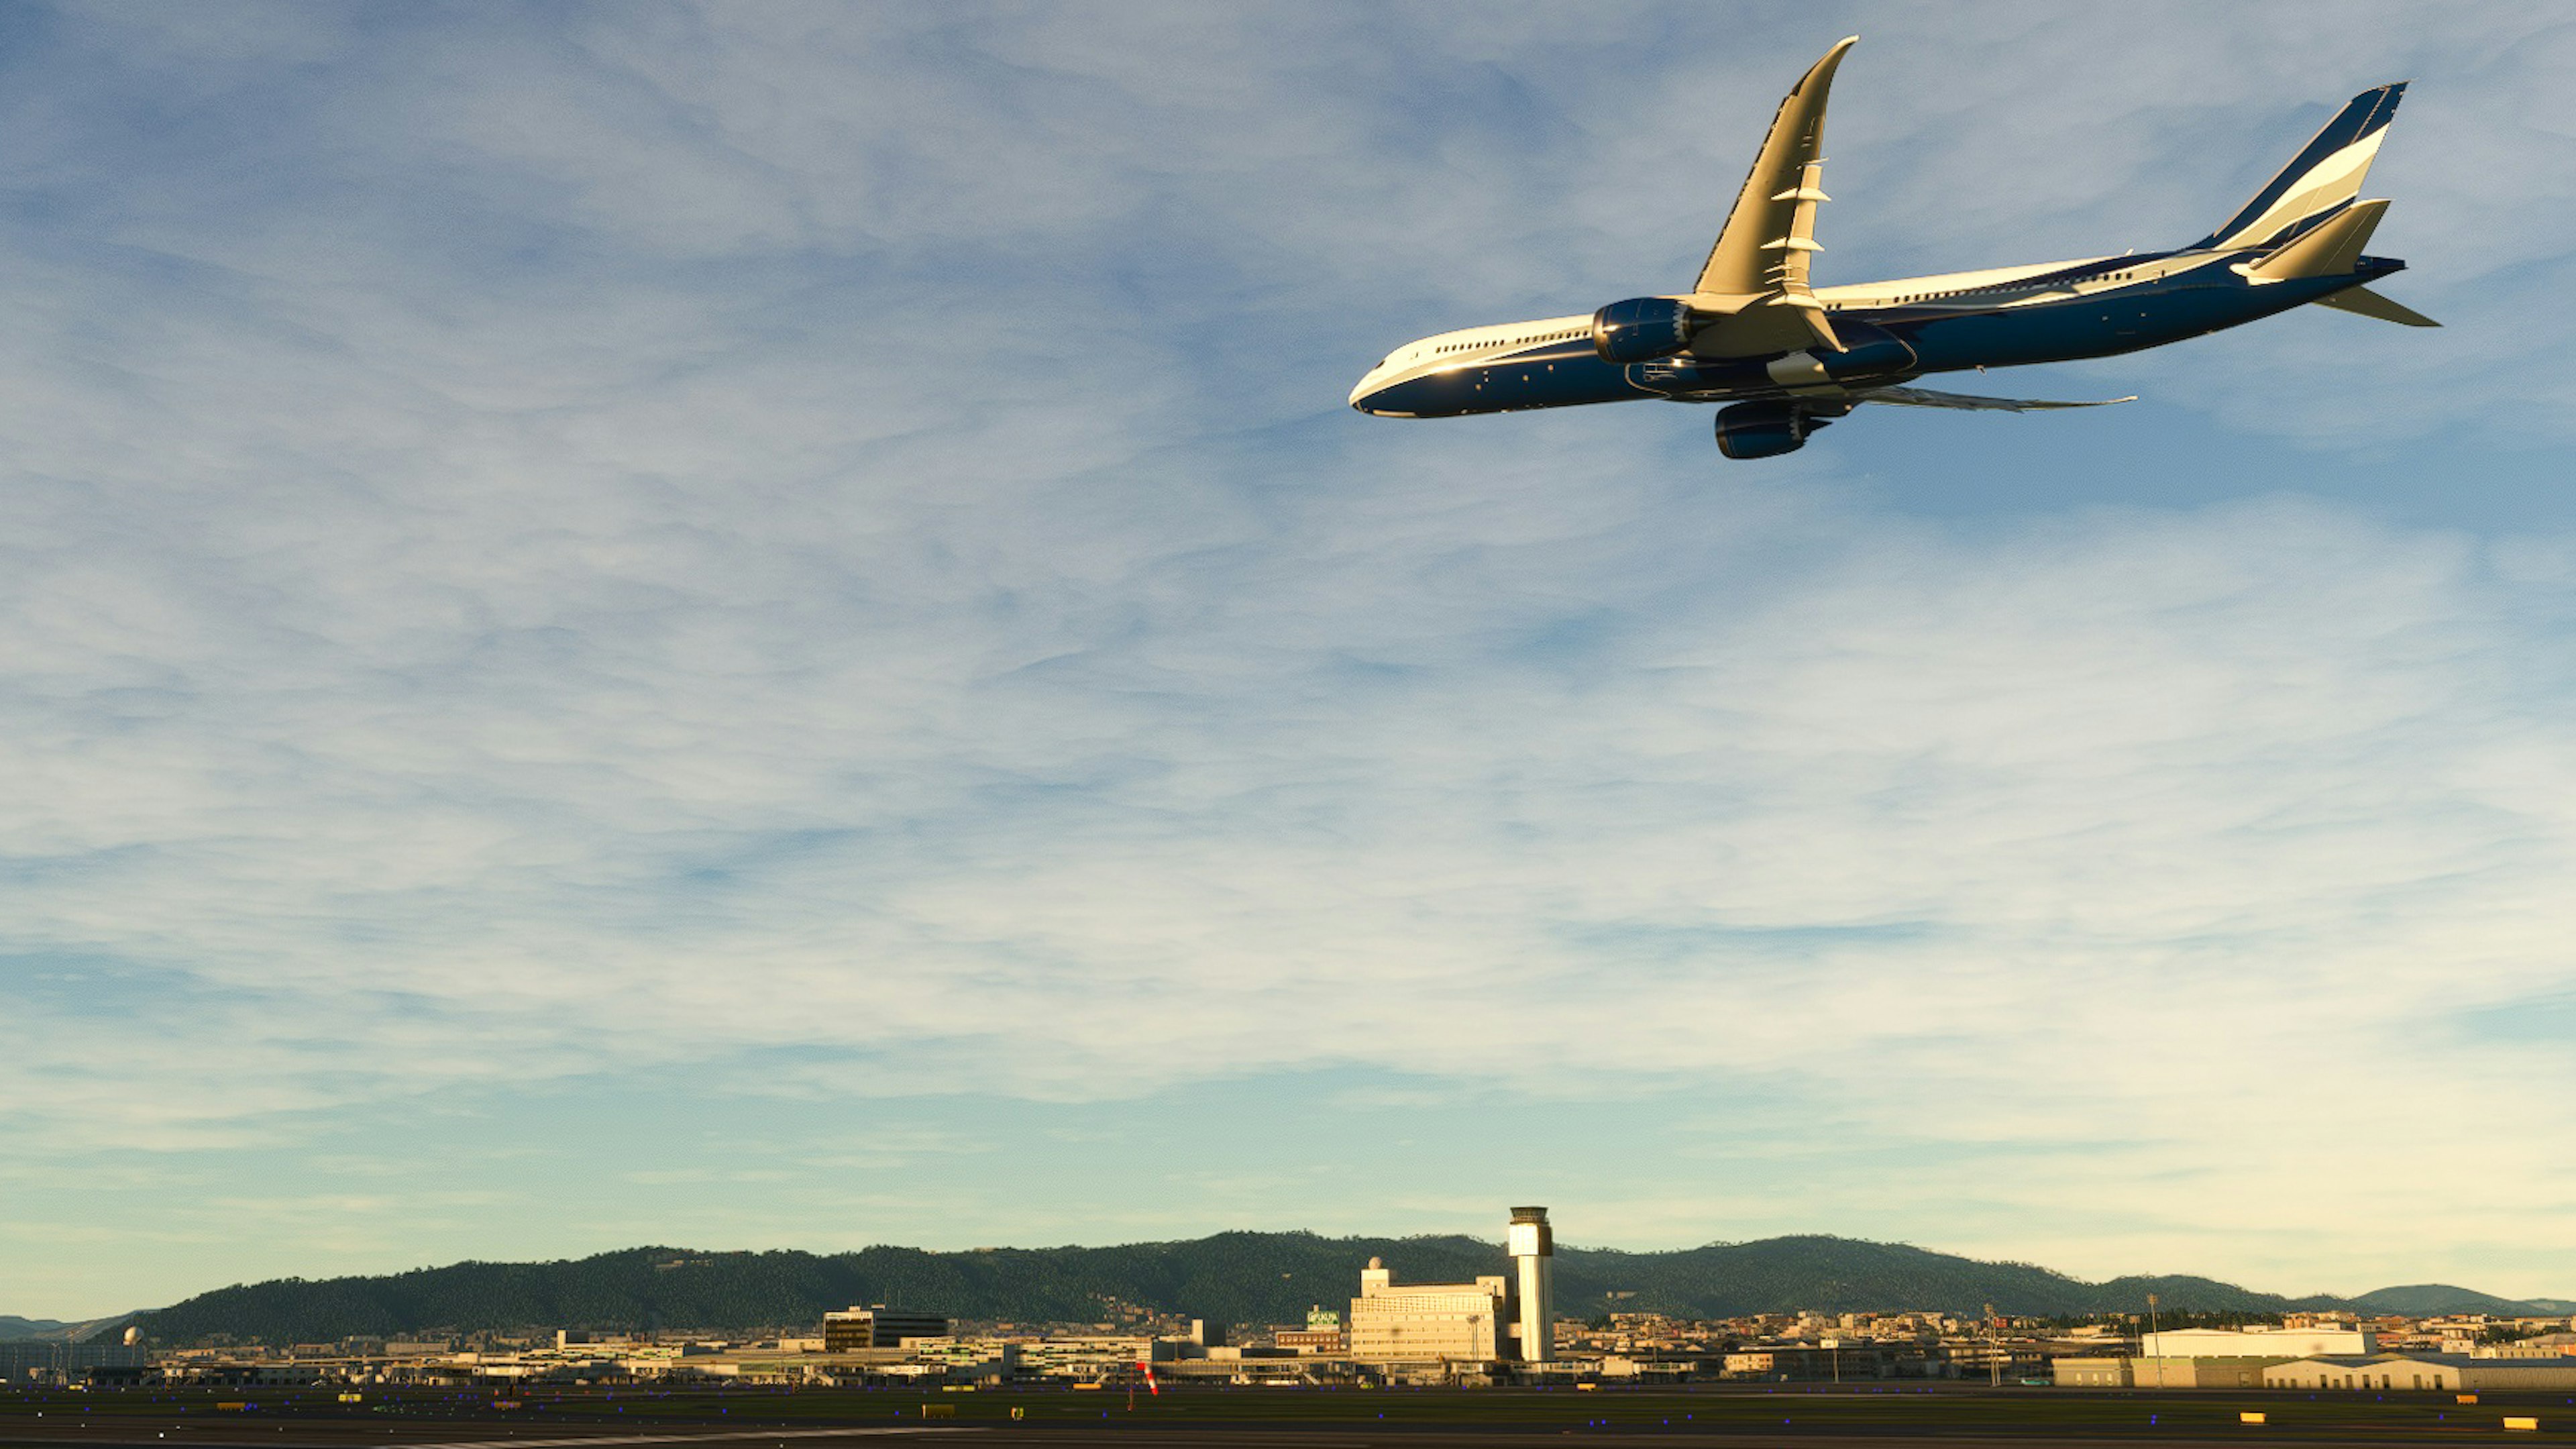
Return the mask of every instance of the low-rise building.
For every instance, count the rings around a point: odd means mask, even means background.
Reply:
[[[2131,1359],[2125,1356],[2069,1356],[2056,1357],[2052,1362],[2052,1380],[2059,1386],[2094,1388],[2125,1388],[2133,1386]]]
[[[1337,1354],[1347,1348],[1347,1338],[1342,1327],[1342,1314],[1316,1306],[1309,1313],[1304,1327],[1281,1326],[1272,1332],[1275,1347],[1304,1353]]]
[[[2267,1367],[2262,1378],[2264,1387],[2287,1389],[2457,1390],[2463,1387],[2458,1364],[2433,1355],[2365,1356],[2315,1356]]]
[[[2463,1354],[2408,1354],[2361,1357],[2323,1357],[2281,1364],[2265,1371],[2265,1386],[2314,1390],[2558,1392],[2576,1390],[2576,1360],[2518,1359],[2485,1359]]]
[[[2272,1367],[2288,1360],[2289,1355],[2265,1356],[2260,1355],[2159,1357],[2140,1356],[2131,1359],[2130,1370],[2133,1386],[2140,1388],[2260,1388],[2266,1384],[2265,1373]]]

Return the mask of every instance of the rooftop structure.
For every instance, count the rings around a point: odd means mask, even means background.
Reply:
[[[2366,1329],[2313,1327],[2296,1329],[2187,1329],[2141,1335],[2140,1358],[2258,1357],[2288,1359],[2328,1356],[2368,1355],[2377,1351],[2376,1334]]]

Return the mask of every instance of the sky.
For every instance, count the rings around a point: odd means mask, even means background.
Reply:
[[[1102,1244],[1244,1228],[1498,1235],[1507,1204],[1547,1202],[1565,1242],[1642,1250],[1824,1231],[2110,1275],[2196,1271],[2290,1294],[2428,1281],[2576,1297],[2576,363],[2576,19],[2556,3],[2394,4],[939,5],[21,5],[0,18],[0,1011],[0,1312],[75,1319],[237,1282],[614,1249]],[[2353,92],[2414,80],[2366,194],[2397,199],[2372,248],[2412,265],[2382,289],[2447,324],[2425,332],[2318,309],[2136,357],[1975,377],[1958,390],[2143,400],[2084,414],[1864,414],[1778,461],[1723,461],[1704,409],[1655,403],[1416,423],[1353,414],[1350,383],[1402,341],[1687,287],[1786,85],[1850,32],[1830,119],[1819,284],[2182,245],[2234,211]]]

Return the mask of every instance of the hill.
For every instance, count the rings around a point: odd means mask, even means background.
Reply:
[[[90,1320],[74,1321],[28,1318],[11,1315],[0,1315],[0,1341],[85,1341],[111,1328],[119,1328],[134,1316],[130,1313]]]
[[[1504,1270],[1498,1244],[1463,1236],[1328,1239],[1307,1233],[1231,1233],[1178,1242],[943,1253],[889,1246],[833,1255],[636,1248],[583,1259],[533,1263],[468,1262],[380,1277],[275,1281],[220,1289],[140,1317],[146,1335],[164,1346],[223,1336],[274,1343],[534,1327],[751,1329],[814,1325],[826,1309],[883,1302],[986,1320],[1092,1322],[1112,1319],[1122,1305],[1244,1324],[1300,1321],[1309,1305],[1341,1306],[1354,1291],[1358,1267],[1380,1256],[1406,1281],[1454,1281]],[[1759,1313],[1915,1308],[1971,1313],[1987,1302],[2017,1315],[2071,1316],[2138,1311],[2153,1291],[2168,1313],[2270,1313],[2340,1304],[2332,1298],[2290,1299],[2196,1276],[2126,1277],[2096,1284],[2027,1264],[1987,1262],[1905,1246],[1816,1235],[1648,1254],[1560,1247],[1556,1268],[1561,1311],[1582,1315],[1612,1307],[1714,1317]],[[2522,1305],[2461,1289],[2420,1286],[2382,1290],[2351,1305],[2417,1313],[2461,1306],[2512,1312]]]
[[[2500,1315],[2564,1313],[2569,1310],[2559,1306],[2559,1300],[2510,1300],[2452,1285],[2426,1284],[2381,1288],[2352,1299],[2355,1307],[2375,1312],[2420,1316],[2457,1313],[2484,1313]]]

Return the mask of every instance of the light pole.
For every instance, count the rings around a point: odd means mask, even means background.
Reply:
[[[2165,1376],[2158,1313],[2158,1295],[2150,1291],[2146,1298],[2150,1309],[2151,1327],[2150,1335],[2156,1345],[2155,1355],[2157,1387],[2161,1389],[2165,1384]]]
[[[1990,1302],[1984,1305],[1989,1337],[1990,1387],[2000,1388],[2003,1349],[2000,1339],[2000,1327],[1995,1310],[1995,1305]]]

